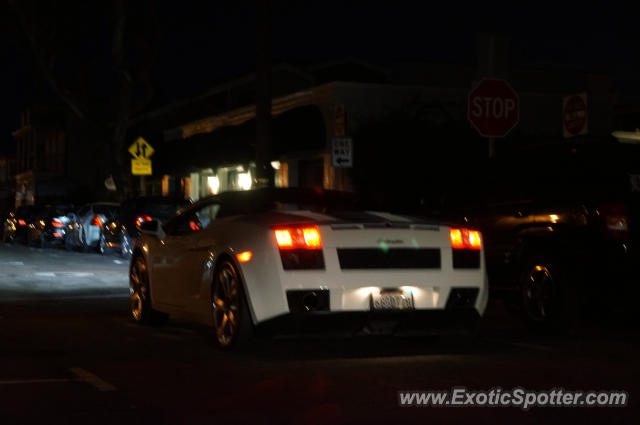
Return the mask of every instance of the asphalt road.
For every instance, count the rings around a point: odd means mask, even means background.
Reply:
[[[340,339],[286,340],[263,338],[242,352],[220,352],[214,347],[207,329],[174,320],[161,327],[137,326],[127,316],[127,265],[117,257],[0,245],[0,423],[5,424],[120,424],[139,423],[170,424],[327,424],[350,423],[421,424],[444,423],[500,424],[577,423],[639,423],[640,371],[640,331],[626,322],[611,320],[605,325],[593,324],[571,336],[530,333],[498,303],[492,303],[478,335],[467,338],[452,337],[407,339],[371,337]],[[461,386],[476,390],[488,390],[495,387],[545,390],[560,387],[570,390],[626,390],[629,394],[629,406],[613,408],[535,407],[525,411],[516,407],[398,407],[398,390],[447,390]]]

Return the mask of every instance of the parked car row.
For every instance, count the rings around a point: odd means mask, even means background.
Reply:
[[[129,257],[138,234],[138,228],[143,222],[151,220],[165,221],[181,209],[189,205],[190,201],[185,199],[162,197],[139,197],[126,200],[121,204],[113,202],[95,202],[76,208],[69,204],[21,206],[9,214],[2,226],[2,241],[6,243],[19,242],[43,248],[61,246],[68,250],[93,251],[103,254],[111,251],[119,253],[125,258]]]

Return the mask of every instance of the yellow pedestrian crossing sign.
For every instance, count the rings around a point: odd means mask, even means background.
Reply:
[[[142,137],[138,137],[132,145],[128,149],[129,153],[136,159],[148,159],[153,155],[154,151],[153,147]]]

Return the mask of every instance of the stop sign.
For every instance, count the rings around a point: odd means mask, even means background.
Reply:
[[[475,129],[484,137],[503,137],[518,123],[519,117],[519,97],[507,81],[499,79],[484,79],[469,92],[467,117]]]

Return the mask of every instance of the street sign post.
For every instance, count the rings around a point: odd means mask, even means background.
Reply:
[[[494,157],[494,139],[498,137],[505,137],[517,124],[519,120],[519,96],[506,80],[487,78],[480,81],[468,94],[468,102],[467,117],[472,126],[476,129],[481,136],[489,138],[489,156]]]
[[[352,139],[345,137],[339,138],[337,137],[332,139],[332,163],[334,167],[339,168],[347,168],[353,166],[353,158]]]
[[[336,106],[335,111],[334,134],[335,137],[345,137],[346,133],[346,115],[344,105],[341,104]]]
[[[468,119],[472,125],[482,137],[505,137],[517,124],[519,120],[519,96],[506,80],[499,79],[484,79],[468,93],[468,111],[467,115]]]
[[[128,149],[129,153],[136,159],[149,159],[153,154],[155,152],[152,146],[142,137],[138,137],[134,142]]]
[[[142,158],[131,158],[131,169],[133,175],[138,175],[142,176],[147,175],[152,175],[152,164],[151,160]]]
[[[149,158],[153,155],[154,151],[153,147],[142,137],[138,137],[128,149],[129,153],[132,155],[131,166],[131,174],[143,176],[147,175],[152,175],[152,162]]]

